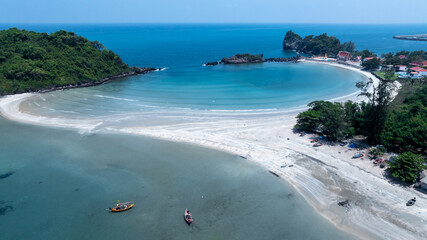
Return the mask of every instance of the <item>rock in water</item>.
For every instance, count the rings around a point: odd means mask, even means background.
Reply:
[[[13,171],[9,171],[11,172],[8,172],[4,174],[0,174],[0,179],[3,179],[8,177],[14,174],[16,172]]]

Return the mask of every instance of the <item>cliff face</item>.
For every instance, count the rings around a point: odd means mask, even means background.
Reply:
[[[286,50],[300,50],[303,40],[299,35],[291,31],[288,31],[285,36],[283,42],[283,49]]]

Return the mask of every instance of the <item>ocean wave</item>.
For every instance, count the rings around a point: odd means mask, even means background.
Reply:
[[[104,98],[118,100],[122,101],[135,102],[139,100],[124,98],[116,97],[101,95],[93,95],[93,96],[101,98]]]

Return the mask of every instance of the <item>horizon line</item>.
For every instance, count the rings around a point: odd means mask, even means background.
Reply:
[[[52,24],[109,24],[165,24],[171,24],[169,25],[178,24],[183,24],[187,25],[196,24],[200,24],[200,25],[204,24],[208,25],[213,24],[222,24],[226,25],[241,24],[241,25],[248,24],[270,24],[274,25],[289,24],[300,24],[323,25],[427,25],[427,22],[423,23],[339,23],[325,22],[321,23],[317,22],[0,22],[0,24],[47,24],[45,25]]]

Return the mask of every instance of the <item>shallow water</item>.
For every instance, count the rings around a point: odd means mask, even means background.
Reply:
[[[74,131],[24,125],[0,119],[0,175],[9,176],[0,179],[0,225],[1,239],[257,239],[352,239],[314,211],[293,188],[261,168],[237,156],[190,145],[173,143],[126,135],[90,134],[79,134]],[[303,34],[328,32],[346,41],[353,40],[360,49],[367,48],[384,52],[403,49],[414,50],[422,49],[425,43],[419,43],[391,40],[391,35],[415,33],[421,29],[426,29],[425,25],[396,26],[284,25],[27,25],[17,27],[49,32],[64,29],[76,32],[92,40],[98,40],[117,53],[130,65],[163,67],[167,70],[129,78],[96,87],[49,93],[35,97],[23,104],[24,111],[55,118],[84,120],[91,119],[102,122],[104,127],[109,125],[120,126],[158,124],[162,122],[178,122],[185,118],[203,120],[230,115],[247,117],[260,111],[267,112],[272,109],[287,109],[304,105],[315,99],[328,99],[354,92],[354,83],[363,79],[360,75],[344,69],[308,64],[272,64],[202,67],[202,63],[243,52],[264,53],[266,57],[295,56],[294,52],[282,52],[282,40],[287,30]],[[135,200],[135,209],[119,214],[111,214],[104,210],[118,201]],[[185,207],[194,213],[196,223],[189,228],[182,219]],[[8,24],[1,24],[0,28],[8,28]]]
[[[185,144],[172,143],[140,137],[102,134],[82,135],[72,131],[24,125],[0,119],[0,126],[2,130],[0,150],[0,174],[11,171],[16,173],[0,180],[0,208],[8,206],[13,207],[0,216],[1,239],[209,239],[351,239],[352,237],[338,230],[330,223],[315,212],[298,193],[281,180],[242,158],[221,152]],[[115,204],[119,200],[124,201],[133,200],[136,204],[134,209],[118,214],[109,213],[105,209]],[[190,228],[183,220],[183,210],[189,207],[196,221]]]

